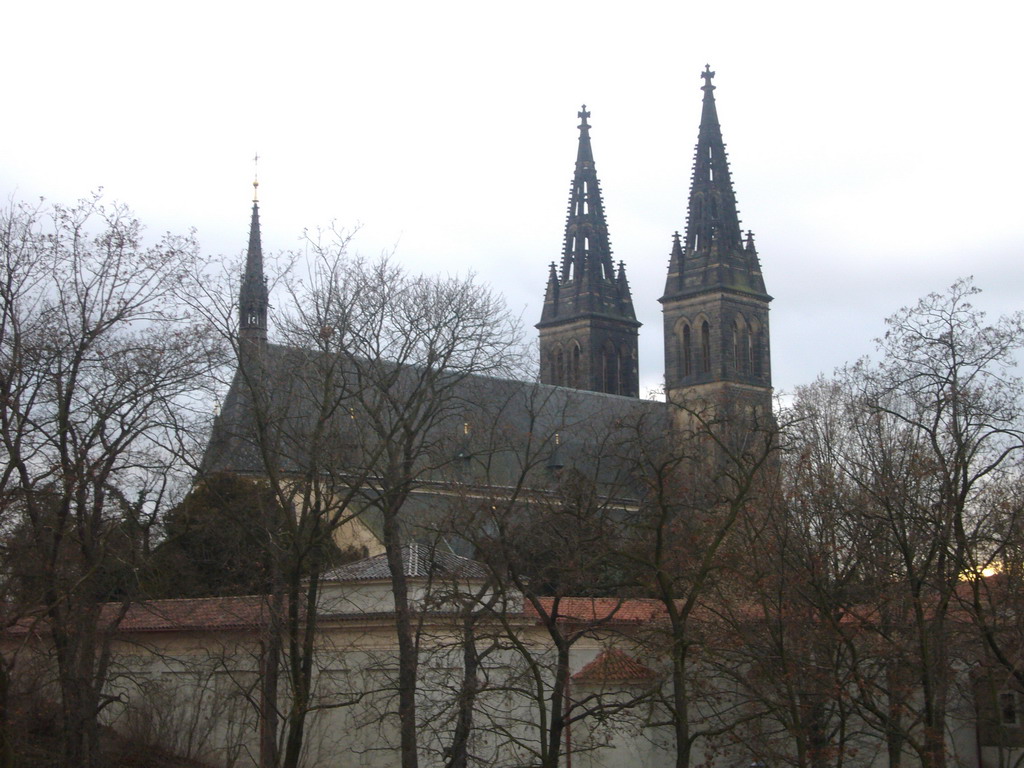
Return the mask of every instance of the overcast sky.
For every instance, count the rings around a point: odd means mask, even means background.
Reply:
[[[155,234],[195,227],[205,251],[235,255],[246,245],[254,152],[258,151],[264,251],[297,248],[304,227],[362,224],[355,249],[367,256],[394,248],[400,261],[415,271],[464,273],[471,269],[501,292],[529,327],[539,319],[548,263],[559,256],[582,102],[591,110],[592,140],[616,259],[625,260],[641,328],[641,387],[658,386],[662,368],[661,296],[673,230],[683,229],[705,62],[717,72],[715,94],[744,227],[754,231],[772,304],[771,328],[774,386],[785,391],[871,351],[887,314],[970,273],[986,292],[979,304],[998,314],[1024,305],[1024,192],[1022,5],[1009,2],[641,2],[256,2],[10,2],[4,11],[4,117],[0,122],[0,194],[69,202],[102,185],[107,197],[129,203]]]

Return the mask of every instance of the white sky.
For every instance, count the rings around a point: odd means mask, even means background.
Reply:
[[[754,230],[772,305],[773,372],[776,389],[787,390],[871,351],[887,314],[970,273],[986,292],[979,303],[997,313],[1021,308],[1024,291],[1024,204],[1023,6],[1014,2],[680,2],[322,2],[38,2],[9,3],[3,14],[4,119],[0,120],[0,195],[69,202],[102,185],[108,198],[129,202],[153,233],[194,228],[207,252],[237,254],[246,246],[254,152],[259,151],[264,251],[297,248],[303,227],[363,224],[355,248],[368,256],[397,246],[397,259],[415,271],[464,273],[470,269],[502,292],[529,327],[539,319],[548,263],[559,256],[582,102],[592,111],[592,139],[616,259],[625,259],[641,328],[641,387],[658,386],[662,367],[660,304],[672,232],[684,228],[690,171],[700,112],[700,72],[709,61],[744,227]]]

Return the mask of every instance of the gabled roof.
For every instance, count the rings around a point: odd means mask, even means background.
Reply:
[[[652,670],[617,648],[610,648],[602,652],[592,661],[571,677],[573,681],[579,683],[641,682],[655,679],[658,675]]]
[[[444,388],[438,415],[420,442],[431,455],[419,457],[432,468],[418,477],[423,487],[431,481],[446,486],[456,474],[460,483],[495,489],[519,482],[524,470],[529,475],[528,486],[538,488],[552,485],[548,458],[557,450],[559,467],[574,468],[597,478],[611,496],[635,497],[639,491],[631,487],[628,451],[609,451],[614,442],[639,437],[626,428],[636,417],[645,419],[645,434],[668,430],[671,414],[665,403],[488,376],[460,374],[433,386]],[[269,414],[266,451],[285,471],[302,469],[315,461],[336,473],[365,464],[377,440],[363,415],[364,402],[345,395],[344,387],[362,388],[364,395],[375,384],[365,382],[365,372],[346,372],[343,365],[329,369],[335,389],[325,394],[322,382],[333,361],[321,352],[270,343],[263,352],[260,407]],[[214,426],[203,460],[203,473],[232,472],[260,475],[265,473],[261,450],[257,449],[254,399],[251,385],[240,372],[235,375]],[[401,376],[389,378],[389,391],[377,393],[381,402],[397,408],[403,404],[403,388],[415,386],[420,377],[416,366],[375,361],[380,370],[401,370]],[[317,416],[330,412],[329,423],[316,423]]]

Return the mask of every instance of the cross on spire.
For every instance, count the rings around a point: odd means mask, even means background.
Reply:
[[[587,123],[587,119],[592,115],[586,108],[587,105],[583,104],[581,110],[576,115],[582,119],[582,124],[578,127],[589,127]]]
[[[710,70],[710,65],[706,64],[704,72],[701,73],[701,77],[705,80],[705,84],[702,88],[702,90],[707,89],[715,89],[711,82],[715,75],[715,72]]]

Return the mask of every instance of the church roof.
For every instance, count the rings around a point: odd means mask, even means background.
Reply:
[[[423,437],[423,459],[431,465],[416,475],[420,496],[433,490],[445,494],[453,481],[491,491],[520,483],[524,473],[530,476],[529,487],[550,487],[554,470],[574,467],[590,475],[598,475],[606,493],[635,499],[625,451],[617,459],[608,446],[640,437],[631,427],[635,419],[645,419],[652,433],[656,425],[667,426],[670,413],[665,403],[488,376],[457,374],[440,394],[439,414]],[[322,382],[325,354],[296,347],[270,344],[264,348],[259,389],[266,395],[257,405],[252,394],[253,383],[237,371],[214,424],[202,465],[204,473],[229,472],[264,475],[264,449],[286,471],[295,471],[315,463],[337,473],[348,464],[354,469],[366,458],[378,436],[369,431],[360,411],[366,404],[357,397],[346,397],[346,377],[335,372],[336,388],[327,393]],[[403,376],[411,382],[417,379],[417,367],[404,365],[384,400],[401,405]],[[257,443],[257,408],[273,431],[272,439]],[[329,423],[317,423],[325,409],[325,399],[331,399]],[[381,360],[370,365],[396,368],[395,364]]]

